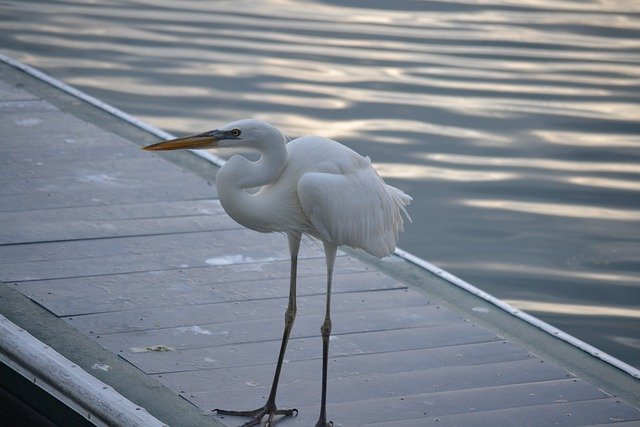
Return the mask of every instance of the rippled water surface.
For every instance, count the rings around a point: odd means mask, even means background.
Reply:
[[[252,115],[271,122],[290,135],[321,134],[342,141],[363,154],[370,155],[386,179],[415,197],[410,210],[414,219],[399,246],[524,309],[631,364],[640,365],[640,1],[584,1],[516,0],[386,1],[144,1],[62,1],[0,1],[0,51],[48,73],[161,128],[177,134],[206,130],[228,121]]]

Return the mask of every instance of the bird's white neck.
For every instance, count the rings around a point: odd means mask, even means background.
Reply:
[[[280,143],[271,143],[267,149],[260,151],[261,155],[259,161],[253,162],[239,155],[234,156],[221,168],[216,177],[218,196],[225,211],[237,222],[246,227],[259,231],[270,231],[268,221],[269,213],[272,208],[262,195],[261,191],[251,194],[245,190],[272,184],[278,177],[287,162],[287,150],[284,141]]]

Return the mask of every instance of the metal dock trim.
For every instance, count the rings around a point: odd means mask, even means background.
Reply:
[[[96,425],[107,426],[116,426],[161,427],[166,425],[151,415],[143,408],[131,402],[105,383],[97,379],[81,368],[10,321],[0,313],[0,361],[10,367],[36,385],[57,398]],[[110,369],[109,365],[97,365],[96,369]]]

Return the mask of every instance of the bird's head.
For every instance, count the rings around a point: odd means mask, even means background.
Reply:
[[[280,131],[271,125],[265,122],[253,119],[244,119],[229,123],[216,129],[205,132],[178,138],[154,144],[143,147],[144,150],[155,151],[162,151],[184,149],[208,149],[222,147],[247,147],[262,150],[265,144],[284,143],[288,140]]]

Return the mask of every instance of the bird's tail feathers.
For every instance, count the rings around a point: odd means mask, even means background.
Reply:
[[[405,207],[409,205],[413,198],[399,189],[395,187],[385,184],[397,205],[400,209],[405,218],[410,222],[413,222]]]

